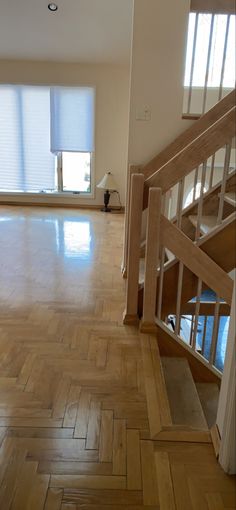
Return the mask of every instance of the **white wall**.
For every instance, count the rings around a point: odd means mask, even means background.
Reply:
[[[131,81],[131,90],[128,163],[137,164],[143,164],[152,158],[181,132],[190,125],[190,121],[182,120],[183,94],[183,82],[189,8],[190,0],[182,0],[178,2],[171,0],[134,0],[134,14],[132,60]],[[146,106],[150,107],[152,118],[148,121],[136,120],[137,112],[144,110]]]
[[[126,179],[128,140],[129,85],[129,67],[112,65],[89,65],[43,62],[19,61],[0,61],[0,83],[11,83],[76,85],[92,85],[96,87],[96,119],[95,178],[97,183],[106,171],[110,171],[114,174],[121,196],[122,204],[124,204]],[[74,197],[73,199],[45,197],[44,201],[48,200],[55,203],[70,203],[95,205],[103,203],[103,191],[95,189],[95,199]],[[117,198],[114,194],[111,199],[111,204],[118,205]],[[33,202],[42,201],[39,197],[33,196]],[[24,196],[18,199],[26,201]],[[32,203],[32,196],[27,199]],[[0,200],[4,200],[2,194]],[[10,200],[9,196],[5,200]]]

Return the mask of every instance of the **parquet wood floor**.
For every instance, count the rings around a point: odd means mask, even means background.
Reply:
[[[225,475],[217,464],[211,444],[177,443],[150,440],[146,389],[141,346],[138,330],[122,325],[122,314],[124,306],[124,284],[120,272],[123,230],[123,215],[41,208],[0,207],[0,425],[0,510],[137,510],[232,510],[235,506],[235,480]]]

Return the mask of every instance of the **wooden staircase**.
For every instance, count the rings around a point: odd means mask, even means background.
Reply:
[[[218,402],[221,374],[216,365],[219,323],[222,315],[229,316],[233,289],[233,283],[228,273],[235,267],[236,191],[236,168],[233,160],[235,127],[235,91],[233,91],[144,167],[130,167],[128,179],[124,256],[122,269],[127,281],[126,308],[124,315],[124,324],[139,324],[142,333],[151,334],[148,347],[143,339],[143,349],[147,372],[152,374],[151,380],[153,385],[148,410],[152,438],[163,440],[199,441],[211,441],[209,430],[215,423]],[[198,335],[198,324],[200,315],[213,318],[213,323],[208,358],[205,353],[206,330],[199,342]],[[191,317],[190,340],[183,339],[181,323],[183,315]],[[185,206],[186,188],[192,181],[192,200]],[[204,301],[202,292],[208,290],[216,297],[213,301]],[[172,327],[168,322],[172,315]]]

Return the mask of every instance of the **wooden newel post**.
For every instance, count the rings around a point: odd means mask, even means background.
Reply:
[[[125,214],[124,237],[123,254],[123,258],[121,267],[121,271],[123,276],[123,278],[127,278],[127,274],[128,254],[128,248],[129,232],[130,216],[130,212],[131,190],[131,185],[132,175],[140,173],[140,167],[134,165],[130,165],[128,168],[127,174],[126,195]]]
[[[126,306],[123,318],[123,322],[126,324],[136,324],[138,321],[138,296],[139,274],[140,247],[141,235],[142,209],[143,201],[144,179],[144,174],[133,174],[131,180],[131,194],[129,216],[128,246],[127,263],[127,267],[128,271],[127,276],[126,301]]]
[[[141,324],[141,332],[155,332],[156,328],[155,323],[157,292],[157,270],[159,257],[160,243],[160,224],[162,201],[162,190],[159,188],[150,188],[149,193],[148,216],[147,223],[146,246],[145,268],[144,281],[143,315],[143,318]]]

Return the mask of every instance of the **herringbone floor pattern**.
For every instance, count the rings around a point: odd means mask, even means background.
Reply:
[[[0,348],[0,510],[126,510],[219,510],[235,508],[235,490],[234,479],[225,476],[216,461],[212,446],[208,444],[161,442],[150,440],[145,381],[138,330],[121,325],[124,305],[124,285],[120,273],[123,221],[123,215],[105,215],[99,212],[84,212],[35,208],[2,207],[0,211],[0,275],[1,279]]]

